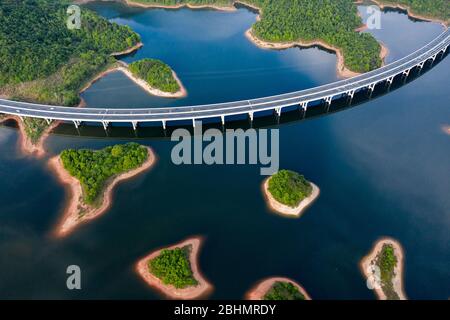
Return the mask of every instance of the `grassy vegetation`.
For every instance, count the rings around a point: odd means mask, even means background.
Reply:
[[[180,90],[180,87],[173,75],[172,69],[167,65],[160,60],[152,59],[143,59],[138,61],[134,62],[129,65],[129,69],[135,76],[144,80],[152,87],[160,90],[164,92],[174,93]]]
[[[171,249],[172,250],[164,249],[161,251],[160,255],[148,262],[149,271],[161,280],[166,285],[172,285],[176,288],[180,289],[185,288],[190,286],[194,286],[198,284],[197,280],[193,277],[193,273],[190,264],[189,257],[192,246],[184,246],[186,247]]]
[[[275,42],[308,41],[321,40],[328,44],[341,49],[345,61],[345,65],[349,70],[357,72],[366,72],[380,67],[382,63],[380,57],[381,47],[374,37],[368,33],[359,33],[354,31],[363,24],[353,0],[323,0],[319,1],[307,0],[245,0],[244,2],[257,7],[262,11],[261,20],[253,24],[253,31],[256,36],[264,41]],[[151,4],[175,5],[186,3],[197,5],[212,5],[231,6],[235,1],[216,0],[133,0],[137,2]]]
[[[380,253],[377,257],[376,264],[380,269],[381,273],[381,277],[382,289],[386,296],[390,300],[397,300],[400,298],[394,290],[393,283],[393,279],[395,275],[394,270],[397,264],[397,259],[395,255],[394,248],[391,244],[384,244],[382,249]]]
[[[450,1],[446,0],[377,0],[379,3],[392,6],[399,5],[406,7],[410,10],[412,14],[415,14],[430,18],[435,18],[439,19],[448,23],[450,20]]]
[[[305,300],[305,296],[299,291],[297,287],[290,282],[284,282],[277,281],[273,285],[267,292],[263,299],[266,300]]]
[[[97,151],[81,149],[77,150],[71,149],[63,151],[60,156],[64,167],[71,175],[80,181],[83,191],[83,199],[86,204],[93,205],[98,204],[99,197],[107,181],[112,177],[139,167],[148,159],[148,152],[146,148],[135,143],[129,143],[124,145],[117,145],[105,148]]]
[[[272,196],[279,202],[283,204],[287,205],[291,207],[295,207],[303,200],[309,196],[312,192],[312,187],[310,183],[301,175],[295,172],[287,170],[281,170],[271,177],[269,181],[269,185],[268,189]]]

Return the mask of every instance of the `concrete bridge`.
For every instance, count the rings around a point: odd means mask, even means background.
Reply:
[[[79,108],[45,105],[0,99],[0,113],[27,117],[40,118],[49,121],[56,120],[72,122],[77,128],[84,122],[101,123],[106,130],[110,123],[131,123],[135,130],[139,123],[158,122],[166,128],[167,122],[189,120],[195,125],[195,121],[212,118],[218,118],[224,125],[227,117],[238,115],[248,115],[252,122],[256,112],[272,110],[280,117],[284,108],[296,106],[302,110],[306,111],[309,105],[314,102],[323,102],[329,106],[334,99],[345,97],[351,100],[357,91],[368,90],[371,95],[377,84],[382,83],[390,86],[396,77],[407,78],[413,69],[420,72],[427,62],[434,63],[436,59],[440,59],[444,57],[448,49],[450,41],[450,31],[448,29],[423,47],[407,56],[373,71],[352,78],[305,90],[257,99],[223,103],[181,107],[126,109],[86,108]]]

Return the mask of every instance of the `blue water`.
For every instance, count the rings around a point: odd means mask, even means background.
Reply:
[[[361,106],[321,118],[280,126],[280,147],[281,167],[298,171],[321,187],[321,196],[300,220],[285,219],[268,212],[259,188],[263,179],[256,166],[174,166],[170,159],[172,142],[156,139],[139,139],[140,143],[153,147],[160,160],[149,173],[120,185],[115,191],[113,207],[106,215],[82,227],[66,239],[56,241],[48,237],[64,205],[64,190],[46,168],[46,161],[23,157],[16,149],[18,134],[13,128],[0,127],[0,229],[0,298],[159,298],[158,294],[141,282],[132,269],[136,259],[156,248],[177,242],[193,235],[204,235],[206,240],[200,259],[201,269],[216,288],[211,298],[241,298],[256,281],[274,275],[290,277],[301,283],[314,299],[374,299],[358,268],[358,263],[379,237],[390,236],[398,239],[405,249],[405,287],[407,295],[414,299],[447,299],[450,295],[450,175],[450,137],[443,132],[442,125],[450,125],[449,94],[448,88],[450,58],[410,84]],[[175,101],[150,97],[118,73],[105,77],[83,95],[90,106],[155,106],[223,101],[254,97],[310,87],[336,80],[334,55],[317,49],[274,51],[257,49],[242,34],[255,21],[255,15],[245,10],[229,13],[210,11],[129,9],[116,4],[104,3],[92,5],[98,12],[121,23],[126,23],[143,36],[145,47],[127,61],[148,57],[157,57],[170,64],[177,72],[191,94],[186,99]],[[438,24],[411,21],[403,13],[383,13],[383,29],[371,32],[390,48],[390,62],[417,49],[442,31]],[[131,139],[89,139],[85,137],[53,135],[47,141],[50,156],[68,147],[99,148]],[[66,289],[66,266],[78,264],[82,270],[82,291],[73,292]]]

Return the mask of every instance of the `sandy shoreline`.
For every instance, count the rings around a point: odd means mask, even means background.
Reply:
[[[136,51],[142,47],[143,47],[143,43],[141,42],[140,42],[136,44],[136,45],[129,48],[125,50],[124,51],[111,53],[110,56],[114,56],[112,57],[127,55]]]
[[[204,240],[202,237],[194,237],[168,247],[165,247],[155,251],[139,260],[135,265],[135,269],[138,274],[148,285],[162,293],[165,296],[172,299],[181,299],[186,300],[204,298],[212,292],[213,287],[201,274],[198,264],[199,252]],[[178,289],[171,285],[166,285],[162,283],[162,280],[151,274],[148,268],[148,261],[153,259],[160,255],[160,252],[164,249],[170,249],[181,248],[190,245],[192,246],[189,258],[194,278],[198,281],[198,286],[189,287],[182,289]]]
[[[320,189],[314,184],[310,182],[313,189],[311,195],[306,198],[299,203],[299,205],[294,208],[283,204],[279,202],[273,197],[269,191],[269,183],[270,177],[265,179],[262,185],[263,194],[267,204],[270,209],[276,213],[283,216],[295,218],[300,218],[304,212],[318,197],[320,193]]]
[[[319,47],[335,52],[337,59],[337,66],[336,68],[338,76],[345,78],[349,78],[361,75],[361,73],[354,72],[345,67],[345,62],[342,50],[336,47],[330,45],[321,40],[316,40],[307,42],[305,41],[283,42],[277,43],[267,42],[260,39],[255,36],[250,28],[245,32],[246,37],[260,48],[269,49],[281,50],[290,48],[295,47],[307,48],[314,47]],[[382,65],[386,64],[385,63],[385,59],[389,52],[388,48],[385,45],[378,41],[381,47],[380,55],[380,59],[383,61]]]
[[[301,285],[290,279],[282,277],[271,277],[273,278],[268,278],[257,283],[246,295],[246,300],[263,300],[265,294],[269,291],[275,282],[287,282],[291,283],[305,296],[305,300],[312,300],[308,293],[306,291]]]
[[[67,201],[64,212],[53,233],[58,238],[66,236],[72,232],[76,228],[80,225],[96,218],[105,213],[112,206],[112,194],[115,186],[122,181],[132,178],[150,169],[156,161],[156,157],[152,150],[147,147],[148,153],[148,158],[139,168],[126,172],[115,177],[107,183],[103,191],[101,205],[98,207],[92,207],[83,203],[83,193],[81,185],[78,180],[70,175],[63,167],[60,157],[56,156],[50,159],[48,163],[49,169],[54,172],[57,178],[66,188],[68,192]],[[86,211],[80,218],[80,210]]]
[[[434,22],[440,23],[444,28],[448,28],[448,21],[445,21],[438,18],[421,15],[412,12],[409,6],[407,6],[399,4],[389,4],[381,3],[380,1],[376,0],[370,0],[372,1],[378,5],[382,10],[388,8],[395,9],[399,9],[403,11],[406,11],[407,15],[412,18],[423,21]]]
[[[172,75],[177,82],[180,88],[180,90],[174,93],[165,92],[158,89],[154,88],[148,84],[145,80],[135,77],[128,68],[127,64],[121,61],[117,61],[116,65],[108,69],[97,75],[84,86],[79,92],[82,93],[91,87],[94,83],[98,81],[102,78],[111,73],[119,71],[126,75],[128,78],[138,85],[148,93],[155,96],[166,98],[182,98],[187,96],[187,91],[178,77],[176,73],[172,70]]]
[[[19,129],[19,133],[18,148],[22,154],[31,156],[35,156],[38,158],[42,158],[45,154],[44,142],[52,130],[59,125],[59,121],[54,121],[46,128],[36,144],[34,144],[28,136],[25,130],[25,125],[22,120],[19,116],[11,115],[6,115],[0,119],[0,123],[10,120],[16,121]]]
[[[395,275],[393,281],[393,286],[394,290],[402,301],[407,299],[404,288],[403,281],[404,259],[404,254],[403,250],[401,246],[396,240],[389,238],[380,238],[374,245],[372,249],[369,254],[362,259],[360,263],[360,267],[361,271],[367,280],[372,275],[370,271],[371,268],[374,264],[374,260],[382,250],[384,244],[389,244],[393,246],[395,255],[397,259],[397,264],[394,270]],[[381,300],[388,300],[385,294],[381,288],[375,288],[374,290],[377,297]]]

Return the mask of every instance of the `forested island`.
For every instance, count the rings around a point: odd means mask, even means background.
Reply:
[[[146,283],[158,290],[168,297],[175,299],[194,299],[204,297],[212,291],[212,287],[204,278],[200,273],[198,266],[198,255],[203,239],[199,237],[195,237],[169,247],[158,250],[141,259],[136,265],[136,272],[144,279]]]
[[[155,163],[155,157],[151,149],[135,143],[127,143],[129,144],[111,146],[98,151],[83,149],[77,150],[73,149],[65,150],[58,156],[53,158],[49,161],[49,166],[56,174],[58,178],[70,190],[70,197],[61,221],[58,225],[56,232],[56,236],[63,236],[69,233],[82,222],[94,219],[103,213],[110,207],[112,200],[112,190],[119,182],[133,177],[149,169]]]
[[[110,67],[117,60],[112,56],[140,46],[140,36],[127,27],[112,23],[89,10],[83,8],[81,29],[70,30],[67,26],[67,15],[66,10],[71,1],[33,0],[24,1],[4,1],[0,3],[0,96],[15,100],[28,101],[57,105],[74,106],[81,102],[78,93],[92,77]],[[24,132],[33,143],[37,143],[43,133],[49,129],[46,121],[37,119],[28,119],[23,122]]]
[[[247,299],[252,300],[266,300],[270,301],[283,300],[312,300],[308,294],[301,285],[291,280],[286,278],[275,277],[264,280],[259,283],[251,290],[246,295]]]
[[[139,83],[141,78],[142,79],[147,90],[155,95],[175,98],[184,96],[186,95],[186,91],[174,71],[166,64],[160,60],[147,58],[131,63],[128,67],[133,77],[139,79],[134,81]]]
[[[450,1],[446,0],[372,0],[376,3],[382,7],[399,8],[405,10],[407,10],[409,15],[416,18],[421,19],[437,21],[441,22],[447,26],[449,25],[450,17]]]
[[[370,282],[373,287],[378,298],[382,300],[406,300],[406,295],[403,288],[403,265],[404,256],[402,246],[396,241],[389,238],[383,238],[376,242],[369,255],[363,258],[360,266],[363,273]]]
[[[293,171],[287,170],[280,170],[280,171],[264,181],[262,189],[269,206],[271,209],[280,214],[293,217],[300,217],[304,210],[319,196],[320,190],[316,185],[306,180],[305,177]]]

